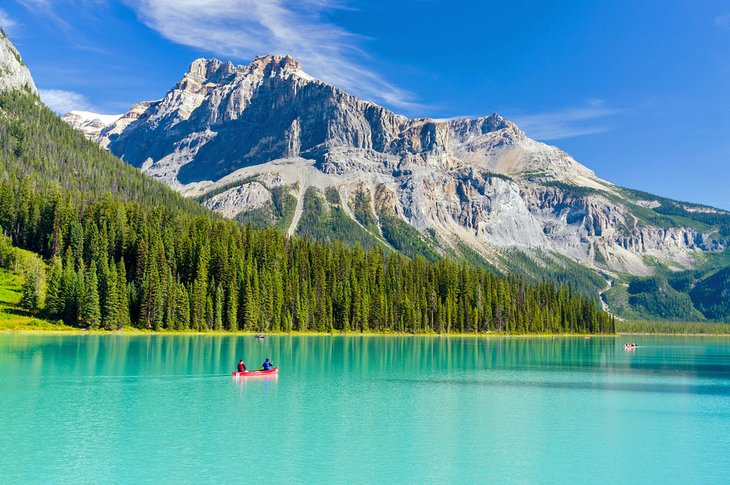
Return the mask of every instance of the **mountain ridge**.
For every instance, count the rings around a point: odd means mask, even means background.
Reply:
[[[604,279],[591,286],[598,293],[608,279],[651,277],[659,267],[675,271],[698,267],[726,250],[730,236],[703,215],[708,211],[695,204],[676,205],[674,201],[618,187],[601,179],[562,150],[528,138],[514,123],[497,115],[449,120],[406,117],[307,76],[299,62],[288,56],[260,56],[244,67],[213,59],[196,59],[178,83],[161,100],[142,102],[94,136],[96,141],[131,164],[229,218],[281,227],[291,234],[301,233],[399,248],[408,242],[394,239],[396,233],[427,252],[465,257],[469,254],[502,271],[526,271],[527,265],[558,266],[565,272],[585,271]],[[327,230],[301,227],[301,220],[329,225]],[[511,256],[515,250],[528,257],[520,264]],[[323,211],[314,217],[306,212],[317,206]],[[730,213],[712,208],[720,220]]]
[[[0,31],[0,91],[11,89],[26,89],[34,94],[38,94],[36,87],[29,70],[23,61],[19,52],[1,28]]]
[[[0,269],[12,271],[22,283],[21,314],[48,320],[86,329],[120,330],[130,326],[151,330],[284,332],[481,333],[615,333],[614,320],[592,300],[552,281],[533,284],[517,278],[508,278],[450,260],[432,262],[409,258],[383,248],[365,250],[335,242],[319,242],[287,235],[277,229],[260,229],[226,220],[139,171],[88,140],[65,123],[28,88],[16,85],[0,92]]]

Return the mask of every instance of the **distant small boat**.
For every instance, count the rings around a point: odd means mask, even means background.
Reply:
[[[232,374],[235,377],[254,377],[270,375],[278,373],[278,366],[269,370],[265,370],[247,371],[241,372],[233,371]]]
[[[624,348],[626,350],[635,350],[637,346],[634,344],[625,343]]]
[[[265,335],[258,334],[254,336],[256,337],[255,338],[259,340],[262,340],[266,338],[266,336]]]

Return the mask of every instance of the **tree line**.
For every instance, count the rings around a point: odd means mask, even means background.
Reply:
[[[40,254],[48,263],[48,273],[29,276],[25,298],[37,313],[81,327],[115,329],[130,325],[142,328],[188,330],[435,332],[614,332],[614,322],[595,302],[574,292],[572,288],[547,281],[531,285],[518,278],[503,278],[464,263],[442,259],[431,263],[420,257],[411,259],[383,248],[362,249],[337,242],[318,242],[303,238],[291,238],[274,229],[257,229],[211,215],[154,182],[143,181],[139,172],[116,166],[125,164],[81,139],[30,95],[0,96],[0,151],[3,174],[0,184],[0,228],[13,245]],[[67,175],[69,165],[82,173],[76,178]]]

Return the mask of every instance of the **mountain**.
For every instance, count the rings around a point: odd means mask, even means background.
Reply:
[[[95,139],[105,127],[119,119],[123,115],[105,115],[84,111],[71,111],[64,115],[64,120],[74,128],[90,139]]]
[[[27,67],[23,62],[20,54],[4,32],[0,28],[0,91],[11,89],[26,89],[37,95],[35,84]]]
[[[199,204],[176,193],[160,182],[144,175],[129,165],[120,163],[119,159],[78,134],[65,123],[40,101],[32,78],[27,68],[16,59],[17,50],[5,35],[0,32],[0,59],[15,59],[15,64],[0,71],[0,183],[14,184],[20,183],[32,192],[40,192],[61,190],[66,197],[94,199],[104,196],[110,196],[155,206],[161,205],[182,209],[192,214],[207,213]],[[1,202],[11,205],[20,205],[24,201],[16,197]]]
[[[85,328],[119,329],[130,325],[146,329],[274,331],[456,333],[512,332],[517,333],[553,332],[614,333],[614,320],[591,299],[575,293],[571,288],[548,282],[533,285],[516,278],[506,278],[450,259],[430,263],[421,258],[411,259],[383,247],[367,249],[348,247],[339,242],[318,242],[227,220],[135,169],[76,132],[45,106],[27,84],[9,84],[0,89],[0,276],[13,271],[11,281],[23,280],[22,307],[9,310]],[[0,55],[11,46],[8,41],[0,46]],[[0,307],[0,327],[6,320]]]
[[[368,247],[381,245],[434,259],[442,255],[461,257],[499,272],[519,272],[537,279],[549,277],[572,282],[586,292],[598,294],[624,315],[654,315],[666,318],[703,318],[686,292],[678,292],[689,301],[690,312],[656,311],[652,305],[633,305],[625,290],[631,282],[711,266],[725,258],[730,237],[730,213],[705,206],[674,201],[616,186],[598,177],[562,150],[528,138],[515,124],[498,115],[450,120],[404,117],[306,75],[298,61],[288,56],[263,56],[242,67],[212,59],[198,59],[162,100],[139,103],[92,138],[123,160],[227,217],[260,225],[274,225],[290,232],[327,240],[338,239]]]

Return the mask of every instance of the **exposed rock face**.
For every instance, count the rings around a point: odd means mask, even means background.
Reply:
[[[34,82],[28,69],[23,62],[21,57],[18,51],[3,31],[0,29],[0,91],[11,89],[27,89],[36,94],[37,92]]]
[[[206,201],[206,205],[228,217],[271,202],[271,188],[285,185],[299,199],[290,232],[295,231],[306,187],[337,188],[346,213],[353,214],[350,204],[358,193],[366,193],[374,212],[398,216],[419,231],[433,233],[448,248],[465,244],[488,256],[504,248],[538,249],[560,254],[591,268],[640,274],[652,272],[644,259],[650,256],[674,265],[689,266],[698,253],[723,249],[728,243],[709,230],[703,234],[690,227],[658,226],[641,215],[639,209],[650,210],[659,202],[638,198],[600,178],[563,151],[528,138],[516,125],[496,114],[480,118],[451,120],[409,119],[307,76],[297,61],[289,56],[262,56],[243,67],[206,58],[195,60],[180,82],[160,101],[141,103],[95,135],[99,143],[135,166],[189,195],[200,195],[214,189],[218,193]]]
[[[251,182],[228,190],[214,196],[204,202],[205,206],[221,214],[225,217],[232,218],[241,212],[241,206],[250,209],[256,209],[261,207],[271,200],[271,194],[260,182]]]
[[[71,111],[61,118],[68,123],[74,128],[81,132],[88,138],[92,140],[98,140],[100,132],[108,125],[118,120],[123,115],[104,115],[83,111]]]

